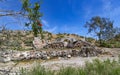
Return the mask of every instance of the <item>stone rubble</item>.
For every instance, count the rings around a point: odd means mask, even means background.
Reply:
[[[88,57],[95,56],[96,56],[102,53],[102,50],[98,49],[99,48],[89,47],[82,47],[81,49],[77,49],[63,50],[48,50],[50,51],[44,50],[39,50],[25,51],[6,51],[8,52],[5,51],[1,53],[0,58],[1,60],[0,61],[3,62],[14,61],[19,60],[23,60],[38,59],[44,59],[45,60],[57,57],[61,57],[65,58],[65,57],[69,58],[79,56],[83,57],[87,57],[90,56]]]
[[[67,56],[67,58],[80,56],[83,57],[87,57],[96,56],[102,53],[102,52],[103,51],[98,48],[85,41],[81,40],[77,40],[69,38],[61,39],[62,41],[53,42],[53,43],[46,44],[44,40],[41,40],[37,37],[35,37],[33,43],[33,44],[36,49],[31,51],[32,50],[28,51],[17,51],[13,50],[15,51],[11,50],[0,50],[0,61],[3,62],[14,61],[19,60],[23,60],[38,59],[44,59],[44,60],[53,58],[57,57],[61,57],[66,58]],[[69,41],[64,41],[67,39]],[[50,50],[47,50],[48,49]]]

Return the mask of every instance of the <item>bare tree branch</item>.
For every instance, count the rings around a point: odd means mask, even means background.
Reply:
[[[0,12],[15,12],[12,10],[6,10],[0,9]]]
[[[28,15],[27,15],[23,12],[22,11],[16,12],[12,10],[4,10],[0,9],[0,17],[5,16],[16,16],[20,15],[24,17],[28,17]]]
[[[13,16],[23,14],[20,12],[15,12],[17,13],[12,13],[0,14],[0,18],[2,16]]]

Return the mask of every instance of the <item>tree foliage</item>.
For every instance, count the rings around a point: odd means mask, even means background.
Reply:
[[[118,27],[115,28],[116,33],[114,34],[119,35],[120,35],[120,28]]]
[[[34,33],[34,36],[37,37],[38,35],[39,32],[41,34],[41,38],[43,38],[42,29],[42,25],[40,21],[41,16],[42,18],[42,13],[38,10],[40,10],[40,6],[39,2],[37,2],[32,5],[29,0],[22,0],[22,10],[26,12],[23,13],[28,15],[28,18],[30,22],[25,24],[27,25],[25,26],[31,26]]]
[[[88,33],[94,32],[98,38],[100,42],[101,45],[102,41],[102,40],[106,40],[112,38],[114,35],[115,29],[114,31],[113,25],[113,21],[109,21],[111,20],[108,18],[102,18],[99,16],[94,16],[96,17],[92,17],[90,21],[86,22],[85,27],[89,28],[88,29]]]
[[[120,42],[120,28],[116,27],[118,28],[115,28],[116,31],[114,39],[115,40]]]

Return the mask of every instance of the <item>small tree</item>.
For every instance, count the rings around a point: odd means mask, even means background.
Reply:
[[[27,14],[28,18],[30,22],[25,24],[27,25],[25,26],[31,26],[32,28],[33,33],[34,31],[34,36],[37,37],[38,35],[39,32],[41,35],[42,40],[43,38],[42,29],[42,25],[40,21],[40,17],[42,17],[42,14],[39,12],[40,8],[40,4],[38,2],[34,3],[34,5],[31,4],[29,0],[22,0],[22,9],[25,11],[24,14]]]
[[[96,17],[92,17],[90,21],[86,22],[85,27],[89,28],[88,29],[88,33],[93,32],[96,34],[99,40],[100,46],[102,44],[102,40],[106,40],[112,38],[114,34],[113,22],[111,21],[107,18],[102,18],[98,16],[94,16]]]

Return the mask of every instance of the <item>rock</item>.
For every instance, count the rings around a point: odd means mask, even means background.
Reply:
[[[56,57],[57,56],[57,52],[56,51],[52,51],[51,53],[50,51],[50,56],[52,57]]]
[[[64,47],[67,47],[68,43],[69,42],[62,42],[64,43]]]
[[[100,50],[90,46],[85,46],[87,47],[82,47],[80,53],[79,52],[80,56],[86,57],[97,56],[97,55],[102,53],[101,52]]]
[[[77,50],[79,49],[62,50],[50,50],[52,51],[48,50],[50,51],[45,50],[39,51],[41,50],[35,51],[36,50],[30,51],[20,51],[22,52],[18,51],[14,52],[15,51],[5,51],[1,52],[1,56],[0,60],[1,62],[5,62],[13,60],[22,60],[26,59],[24,60],[35,59],[40,59],[49,60],[47,59],[58,57],[58,58],[62,57],[63,58],[67,58],[68,59],[69,58],[78,56],[85,57],[100,56],[101,53],[103,53],[101,49],[95,47],[90,45],[85,45],[87,46],[82,46],[81,49]]]
[[[50,58],[48,55],[47,57],[48,61]]]
[[[67,55],[68,58],[71,58],[71,55]]]
[[[48,56],[47,55],[43,55],[41,59],[46,60],[48,59]]]
[[[5,62],[3,63],[11,61],[11,58],[9,57],[0,57],[0,62]]]
[[[67,48],[73,48],[74,46],[75,45],[71,42],[68,42]]]
[[[35,53],[35,58],[37,59],[41,58],[41,54],[39,53]]]
[[[27,52],[23,52],[22,51],[21,56],[26,57],[28,56],[28,53]]]
[[[72,56],[78,56],[79,55],[79,51],[77,50],[72,50]]]
[[[44,40],[40,40],[38,37],[34,37],[33,44],[36,49],[40,49],[43,48],[44,45],[45,47],[46,43]]]
[[[63,57],[58,57],[59,60],[63,59],[61,58]]]

